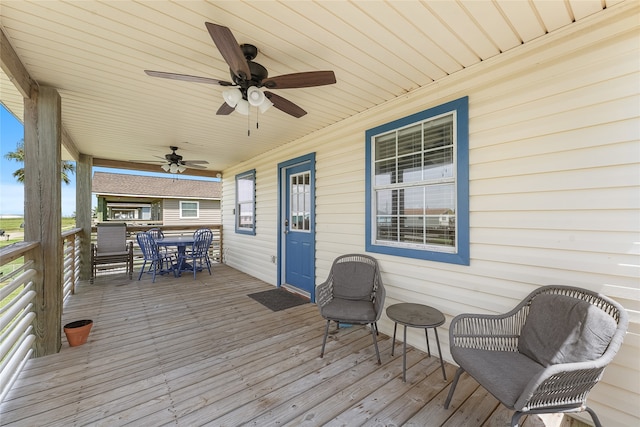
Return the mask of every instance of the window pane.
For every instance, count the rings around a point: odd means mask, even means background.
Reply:
[[[424,245],[455,246],[455,183],[442,184],[442,180],[454,179],[454,154],[453,113],[439,118],[427,121],[375,138],[376,158],[375,163],[375,189],[377,239],[413,245]],[[403,186],[397,189],[384,186]]]
[[[252,200],[254,193],[254,183],[252,177],[242,178],[238,179],[237,183],[238,187],[238,197],[239,201]]]
[[[310,214],[311,208],[310,175],[309,171],[304,173],[290,176],[290,208],[289,206],[290,213],[289,224],[290,230],[303,231],[310,231]]]
[[[395,183],[395,179],[396,159],[391,160],[376,162],[375,167],[375,185],[386,185]]]
[[[453,114],[434,120],[424,123],[424,149],[428,150],[454,144],[453,143]]]
[[[420,244],[424,244],[424,216],[420,215],[421,216],[401,216],[400,219],[399,241],[409,243]]]
[[[393,132],[388,134],[379,136],[375,138],[375,160],[378,160],[392,158],[396,156],[396,136],[395,132]]]
[[[418,182],[422,180],[422,153],[415,154],[401,157],[398,158],[398,174],[399,182]]]
[[[180,214],[182,218],[197,218],[198,216],[198,203],[196,202],[182,202],[180,203],[180,207],[181,211]]]
[[[443,149],[439,149],[434,151],[426,152],[424,160],[424,178],[430,180],[444,178],[449,178],[453,177],[454,170],[453,163],[453,147],[448,147]]]
[[[424,192],[426,187],[415,187],[399,190],[400,196],[398,207],[398,211],[400,215],[417,215],[421,216],[424,215],[425,205]]]
[[[246,229],[253,229],[253,203],[242,203],[238,205],[238,212],[239,220],[238,227]]]
[[[455,186],[452,184],[432,185],[427,195],[427,223],[426,238],[428,244],[447,246],[451,247],[455,246]]]
[[[377,215],[394,215],[397,211],[397,196],[398,190],[378,190],[376,193],[376,197]]]
[[[235,220],[236,224],[236,232],[240,232],[246,234],[255,234],[255,169],[254,170],[237,175],[236,176],[236,216]]]
[[[409,128],[403,129],[398,132],[398,156],[414,153],[420,153],[422,150],[422,143],[421,132],[422,126],[421,124],[414,126]]]
[[[398,237],[397,230],[397,218],[390,216],[378,216],[376,219],[377,236],[377,240],[392,241],[397,241]]]

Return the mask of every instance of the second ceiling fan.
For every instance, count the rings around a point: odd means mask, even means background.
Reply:
[[[253,61],[257,55],[258,50],[254,45],[246,44],[239,45],[229,28],[206,21],[205,26],[219,51],[230,68],[231,81],[158,71],[144,70],[148,76],[233,87],[223,92],[223,97],[225,101],[218,110],[216,114],[221,115],[227,115],[235,110],[242,114],[248,114],[249,106],[256,106],[263,112],[272,105],[278,109],[297,118],[304,116],[306,111],[292,102],[269,91],[261,91],[260,88],[271,89],[280,89],[301,88],[327,85],[336,83],[334,71],[316,71],[287,74],[268,78],[268,71],[260,64]]]

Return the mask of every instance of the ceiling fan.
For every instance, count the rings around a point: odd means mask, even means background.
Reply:
[[[200,169],[206,169],[202,164],[208,164],[208,161],[204,160],[183,160],[183,156],[176,153],[178,147],[174,146],[170,146],[172,153],[167,154],[163,157],[157,156],[153,156],[161,160],[146,160],[140,161],[134,160],[134,162],[157,163],[161,164],[161,168],[166,172],[175,173],[183,173],[187,168]]]
[[[244,115],[249,114],[249,106],[256,106],[264,113],[271,105],[280,110],[297,118],[304,116],[306,111],[292,102],[269,91],[261,91],[260,88],[273,89],[285,89],[310,87],[333,84],[337,82],[333,71],[316,71],[287,74],[268,78],[268,72],[264,66],[253,61],[258,53],[258,49],[254,45],[248,44],[239,45],[229,28],[206,21],[205,25],[213,41],[230,68],[231,82],[211,78],[148,70],[144,71],[149,76],[232,87],[238,88],[223,91],[223,97],[225,101],[217,111],[216,115],[227,115],[235,110]]]

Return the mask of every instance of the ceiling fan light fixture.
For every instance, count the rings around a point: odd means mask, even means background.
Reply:
[[[242,92],[238,89],[229,89],[222,92],[223,98],[226,103],[231,107],[236,107],[236,106],[242,99]]]
[[[178,171],[179,173],[183,173],[187,168],[185,166],[181,165],[178,166]]]
[[[239,113],[244,115],[248,115],[249,113],[249,102],[243,99],[241,99],[237,104],[235,107],[235,111]]]
[[[165,164],[161,165],[161,167],[165,172],[169,172],[170,170],[170,165],[168,164]]]
[[[170,166],[170,173],[174,173],[174,174],[178,172],[178,165],[176,163],[172,163]]]
[[[258,104],[258,108],[261,113],[265,113],[272,105],[273,107],[273,102],[272,102],[267,98],[265,96],[263,101],[259,106]]]
[[[257,87],[253,86],[251,86],[247,91],[247,98],[249,103],[253,106],[257,107],[261,105],[263,103],[266,98],[263,92],[258,89]]]

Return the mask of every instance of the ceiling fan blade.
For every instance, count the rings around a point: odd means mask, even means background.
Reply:
[[[223,86],[233,86],[234,84],[227,81],[223,81],[211,78],[201,77],[189,75],[180,74],[164,72],[148,70],[144,70],[146,74],[153,77],[156,77],[193,82],[211,84],[215,84]]]
[[[234,75],[243,80],[251,78],[251,71],[239,45],[229,28],[208,22],[205,23],[205,24],[213,41],[230,68]]]
[[[192,160],[186,161],[186,160],[182,163],[188,166],[190,165],[209,164],[209,162],[205,160]]]
[[[226,102],[224,102],[217,111],[216,114],[219,115],[227,115],[231,114],[234,110],[234,107],[229,106]]]
[[[185,167],[195,169],[206,169],[206,167],[198,165],[191,164],[188,162],[181,162],[181,164]]]
[[[270,92],[266,91],[264,93],[267,98],[273,103],[274,107],[280,110],[297,118],[304,116],[307,112],[292,102],[280,96]]]
[[[167,163],[167,161],[166,160],[162,161],[158,161],[154,160],[145,159],[143,160],[128,160],[128,162],[141,163],[145,163],[162,164]]]
[[[299,88],[327,85],[336,83],[335,75],[333,71],[314,71],[310,72],[305,72],[282,75],[269,78],[262,82],[262,86],[263,86],[269,89],[276,89]]]

